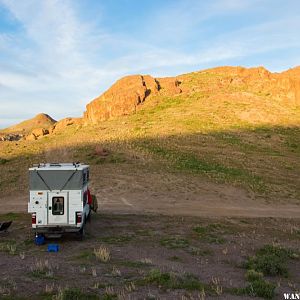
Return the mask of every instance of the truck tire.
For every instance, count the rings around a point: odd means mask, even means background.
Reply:
[[[82,241],[84,238],[85,233],[84,226],[82,226],[80,230],[76,233],[76,236],[78,240]]]
[[[92,209],[90,207],[89,212],[86,218],[86,220],[89,224],[91,221]]]

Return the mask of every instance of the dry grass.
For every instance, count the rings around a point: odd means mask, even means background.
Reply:
[[[34,264],[31,268],[31,270],[30,274],[34,277],[41,278],[46,277],[44,278],[49,278],[53,277],[53,268],[50,264],[48,260],[47,259],[45,260],[36,260]]]
[[[100,246],[100,247],[96,249],[96,247],[93,252],[94,252],[95,257],[102,262],[108,262],[110,259],[111,258],[109,249],[103,246]]]
[[[11,255],[16,255],[17,253],[17,243],[16,245],[15,241],[4,241],[0,243],[0,251],[9,253]]]
[[[219,296],[222,295],[223,291],[223,287],[222,286],[219,278],[217,277],[212,277],[212,282],[211,286],[212,290]]]

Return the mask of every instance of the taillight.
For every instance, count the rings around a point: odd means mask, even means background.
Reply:
[[[80,212],[76,212],[76,224],[78,224],[82,222],[82,213]]]
[[[32,224],[36,224],[36,213],[33,213],[32,216]]]

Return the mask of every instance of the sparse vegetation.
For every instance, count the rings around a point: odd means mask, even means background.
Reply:
[[[225,240],[222,236],[220,236],[223,232],[222,230],[220,231],[219,229],[223,229],[221,228],[223,227],[218,224],[210,224],[206,226],[197,226],[193,228],[193,230],[196,234],[197,232],[197,237],[201,240],[209,243],[222,244],[226,241]]]
[[[27,299],[34,289],[37,299],[93,299],[135,299],[160,296],[176,299],[203,299],[216,296],[231,299],[231,295],[238,295],[242,297],[257,297],[272,299],[283,290],[298,289],[299,276],[297,271],[298,261],[298,253],[295,249],[295,236],[299,227],[299,221],[290,219],[261,218],[251,219],[221,218],[210,220],[202,218],[146,215],[114,214],[94,214],[93,222],[87,224],[87,232],[95,238],[77,242],[68,237],[61,239],[62,246],[60,252],[50,254],[45,251],[45,247],[34,246],[32,236],[30,245],[27,233],[28,226],[24,226],[24,218],[21,214],[14,222],[15,226],[9,233],[10,240],[5,234],[2,242],[7,243],[17,241],[17,255],[9,255],[8,250],[0,252],[1,263],[18,264],[17,268],[5,269],[5,275],[0,283],[0,299]],[[275,278],[265,275],[265,271],[257,271],[257,264],[249,266],[244,275],[240,262],[253,251],[252,247],[257,244],[262,245],[267,239],[271,243],[255,251],[255,257],[274,255],[285,258],[288,263],[284,265],[288,270],[288,278],[277,274]],[[150,228],[153,233],[150,240],[148,235],[139,235],[125,242],[114,242],[110,248],[102,244],[96,245],[109,227],[109,237],[135,236],[132,233],[145,228]],[[206,239],[202,240],[198,234],[214,233],[219,237],[227,237],[222,245],[214,243],[206,244]],[[280,238],[284,247],[274,246],[271,241]],[[28,274],[29,278],[24,286],[24,274]],[[32,261],[33,256],[40,257],[36,261]],[[202,229],[192,230],[198,227]]]
[[[264,188],[263,180],[258,176],[252,174],[242,169],[235,168],[226,166],[219,163],[213,161],[209,161],[209,156],[206,156],[205,160],[198,158],[195,154],[181,151],[177,149],[176,150],[168,149],[159,145],[155,144],[155,142],[145,141],[145,140],[141,143],[140,141],[137,146],[151,153],[172,163],[176,169],[183,171],[189,171],[198,174],[202,174],[206,175],[210,178],[213,178],[221,181],[230,182],[238,182],[250,184],[253,189],[260,190]]]
[[[133,238],[133,236],[127,235],[125,236],[114,236],[100,237],[99,240],[104,243],[113,244],[120,244],[128,242],[132,240]]]

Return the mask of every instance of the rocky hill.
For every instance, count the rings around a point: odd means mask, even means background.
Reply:
[[[96,123],[117,116],[133,113],[142,108],[145,104],[146,100],[164,95],[170,97],[181,93],[185,96],[191,96],[191,94],[209,97],[227,98],[236,101],[235,97],[243,98],[250,103],[259,98],[266,98],[271,103],[273,101],[281,101],[281,105],[300,105],[300,67],[295,68],[281,73],[272,73],[262,67],[255,68],[231,67],[219,67],[198,72],[191,73],[169,78],[154,78],[148,75],[144,76],[140,75],[127,76],[117,81],[113,86],[100,96],[88,104],[84,115],[84,119],[89,122]],[[248,119],[251,119],[255,111],[249,111],[250,115]],[[264,116],[266,111],[261,112]]]
[[[192,98],[195,103],[204,98],[211,103],[231,102],[236,104],[230,113],[237,120],[254,124],[261,123],[276,123],[280,115],[287,123],[290,118],[291,108],[300,106],[300,66],[280,73],[272,73],[262,67],[254,68],[232,67],[218,67],[197,72],[180,75],[175,77],[155,78],[149,75],[131,75],[120,79],[101,95],[87,104],[83,118],[66,118],[57,122],[46,114],[40,114],[31,119],[0,131],[0,140],[14,140],[25,139],[34,140],[42,136],[64,130],[68,126],[75,124],[98,123],[119,116],[133,114],[146,107],[156,105],[164,98],[181,96],[181,98],[188,99]],[[197,106],[196,110],[202,109]]]
[[[52,118],[48,115],[43,113],[41,113],[30,119],[22,122],[16,125],[7,128],[0,131],[0,139],[9,141],[18,140],[22,138],[31,139],[35,139],[40,136],[48,135],[51,129],[57,121]]]

